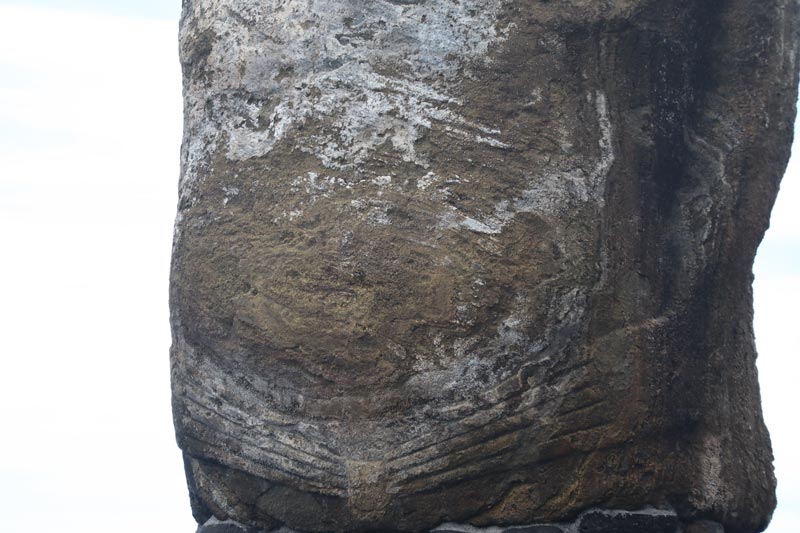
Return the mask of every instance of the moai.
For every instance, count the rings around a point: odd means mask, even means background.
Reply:
[[[268,531],[282,527],[311,532],[469,531],[494,525],[512,531],[702,531],[755,532],[765,528],[775,504],[771,449],[760,406],[752,325],[752,263],[789,157],[798,80],[798,2],[785,0],[184,0],[180,39],[185,101],[185,132],[171,281],[173,409],[195,517],[208,530]]]

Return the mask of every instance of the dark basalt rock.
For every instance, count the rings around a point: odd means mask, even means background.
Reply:
[[[707,520],[702,520],[691,523],[687,526],[684,533],[725,533],[724,527],[719,523]]]
[[[772,456],[760,409],[752,327],[751,266],[789,155],[797,90],[798,3],[790,0],[482,0],[399,2],[380,0],[185,0],[180,36],[185,92],[185,136],[171,280],[173,410],[195,518],[233,521],[266,531],[284,526],[305,531],[424,531],[449,522],[482,527],[567,523],[589,508],[674,509],[683,523],[708,518],[737,533],[764,529],[775,504]],[[630,531],[628,517],[589,514],[581,524]],[[648,528],[673,527],[673,518],[633,518],[654,521]]]
[[[561,527],[553,525],[536,525],[532,526],[514,527],[505,529],[504,533],[564,533],[565,530]]]
[[[681,523],[677,516],[666,514],[637,514],[629,513],[609,514],[601,512],[591,512],[583,516],[579,524],[578,533],[675,533],[681,530]]]
[[[514,527],[503,530],[505,533],[564,533],[565,529],[561,527],[553,525],[536,525],[532,526]]]
[[[724,533],[724,528],[718,523],[703,520],[684,525],[675,513],[660,511],[644,511],[640,512],[592,510],[583,514],[574,523],[544,524],[491,529],[492,533],[567,533],[576,532],[584,533]],[[207,524],[200,526],[197,533],[271,533],[257,530],[231,522],[221,523],[212,518]],[[445,526],[434,529],[429,533],[481,533],[476,528],[469,526]],[[287,528],[281,528],[274,533],[296,533]]]

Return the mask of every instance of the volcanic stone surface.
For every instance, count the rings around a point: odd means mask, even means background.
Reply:
[[[185,133],[171,280],[173,409],[196,520],[234,521],[263,531],[284,526],[305,531],[422,531],[450,522],[482,527],[566,522],[590,508],[674,510],[682,521],[708,519],[735,533],[765,528],[775,504],[771,449],[760,409],[752,326],[751,265],[789,156],[798,72],[798,3],[780,0],[184,0],[180,42],[185,94]]]
[[[638,511],[600,510],[593,509],[584,513],[571,523],[551,524],[538,524],[523,526],[477,528],[472,526],[448,523],[434,529],[429,533],[724,533],[721,524],[705,520],[683,524],[675,512],[647,509]],[[268,531],[260,530],[229,520],[222,522],[212,517],[206,523],[199,526],[196,533],[298,533],[286,526]]]

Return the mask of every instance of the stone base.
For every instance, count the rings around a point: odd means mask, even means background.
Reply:
[[[479,528],[473,526],[448,523],[440,525],[429,533],[724,533],[723,526],[715,522],[704,520],[688,523],[683,523],[673,511],[649,509],[640,511],[596,510],[589,510],[580,515],[576,521],[571,523],[545,524],[533,524],[529,525]],[[285,527],[268,532],[229,521],[222,521],[212,518],[203,525],[199,526],[197,533],[301,533]]]

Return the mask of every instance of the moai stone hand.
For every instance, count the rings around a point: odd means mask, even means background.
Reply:
[[[171,281],[172,365],[175,422],[197,520],[230,520],[264,530],[284,526],[309,531],[421,531],[449,522],[483,526],[565,522],[589,508],[671,510],[676,523],[709,518],[738,533],[763,529],[775,504],[770,444],[761,416],[752,329],[751,266],[789,155],[796,98],[798,3],[790,0],[185,0],[180,39],[185,91],[185,134]]]

